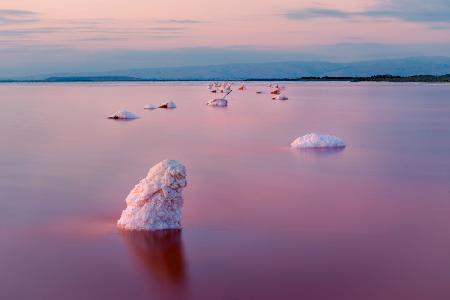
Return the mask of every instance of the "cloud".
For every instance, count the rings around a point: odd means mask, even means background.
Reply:
[[[81,20],[71,21],[63,20],[65,21],[54,21],[51,23],[42,22],[33,24],[29,26],[23,26],[12,28],[11,27],[2,29],[0,27],[0,38],[5,37],[18,39],[28,37],[46,38],[50,35],[56,34],[60,36],[64,36],[63,40],[82,41],[123,41],[138,37],[161,39],[178,38],[185,34],[191,28],[183,26],[163,26],[145,27],[144,24],[135,24],[119,23],[109,20],[88,20],[85,22]],[[80,37],[81,34],[85,37]]]
[[[165,20],[157,20],[156,22],[160,23],[173,24],[192,24],[207,23],[207,21],[200,20],[184,19],[169,19]]]
[[[371,18],[391,18],[411,22],[434,23],[450,23],[450,0],[431,0],[427,1],[417,0],[388,0],[384,1],[379,1],[376,5],[369,9],[354,12],[335,9],[316,7],[291,11],[283,15],[292,20],[302,20],[324,18],[328,18],[347,19],[360,17]]]
[[[6,9],[0,9],[0,25],[5,25],[22,23],[26,23],[35,22],[39,20],[38,15],[34,12],[24,10]]]
[[[190,28],[184,27],[151,27],[147,29],[152,31],[159,32],[178,32],[187,30]]]
[[[320,18],[349,18],[353,16],[353,14],[351,13],[335,9],[319,8],[307,8],[307,9],[291,11],[284,15],[290,19],[298,20],[302,20]]]

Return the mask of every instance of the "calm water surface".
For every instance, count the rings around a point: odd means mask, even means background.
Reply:
[[[0,299],[282,299],[379,300],[450,299],[450,85],[309,83],[288,85],[286,93],[291,99],[284,102],[271,101],[268,94],[256,95],[257,90],[267,90],[264,84],[253,84],[244,92],[233,92],[229,108],[211,108],[203,104],[212,97],[203,84],[0,84],[0,103],[3,111],[0,124]],[[115,222],[124,208],[126,195],[151,166],[165,158],[178,159],[187,166],[188,174],[182,230],[150,233],[125,233],[115,229]],[[343,151],[300,151],[288,148],[292,139],[310,132],[334,134],[344,139],[349,146]],[[121,108],[136,112],[141,119],[126,122],[109,120],[104,117]],[[165,100],[174,100],[179,107],[173,110],[144,111],[142,107],[148,103],[158,104]]]

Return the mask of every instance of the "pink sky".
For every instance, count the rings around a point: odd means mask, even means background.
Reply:
[[[1,0],[0,7],[3,11],[18,10],[33,13],[28,16],[12,16],[16,22],[0,22],[0,39],[4,44],[39,45],[63,45],[81,49],[156,49],[190,47],[208,47],[251,46],[263,48],[288,49],[298,49],[310,46],[343,43],[450,43],[448,21],[437,20],[429,22],[411,20],[389,14],[373,17],[356,14],[360,12],[375,10],[403,9],[401,6],[406,0],[355,1],[349,0],[342,1],[254,0],[231,0],[227,1],[201,0],[182,1],[178,0],[153,1],[145,0],[38,0]],[[311,17],[296,18],[289,14],[307,11],[312,9],[323,10]],[[357,13],[350,17],[335,17],[334,12]],[[443,0],[438,0],[436,5],[442,5]],[[418,14],[414,10],[410,14]],[[431,0],[429,6],[433,8]]]
[[[0,77],[57,72],[110,70],[141,67],[191,65],[218,63],[300,60],[352,61],[381,58],[417,56],[447,56],[450,51],[450,0],[371,0],[367,1],[345,0],[341,1],[321,0],[230,0],[226,1],[208,0],[167,0],[163,1],[133,0],[0,0]]]

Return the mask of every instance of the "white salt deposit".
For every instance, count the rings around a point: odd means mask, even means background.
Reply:
[[[166,102],[160,105],[159,108],[176,108],[176,104],[174,102],[170,101]]]
[[[151,230],[174,229],[181,228],[181,211],[183,204],[182,189],[187,185],[186,176],[186,170],[185,166],[175,160],[164,160],[152,167],[145,178],[140,181],[130,192],[126,199],[127,208],[122,213],[120,218],[117,223],[118,227],[129,230]]]
[[[222,98],[216,98],[218,99],[213,99],[207,102],[206,104],[210,106],[222,107],[226,107],[228,105],[228,101],[226,99]]]
[[[309,134],[305,135],[296,139],[291,143],[291,147],[296,148],[339,148],[346,146],[343,140],[335,136],[318,134],[314,133]]]
[[[284,95],[280,95],[282,94],[274,96],[271,98],[274,100],[288,100],[288,97]]]
[[[144,106],[144,109],[152,110],[158,108],[154,105],[152,104],[148,104]]]
[[[135,114],[126,110],[119,110],[112,115],[107,118],[112,119],[134,119],[139,118]]]

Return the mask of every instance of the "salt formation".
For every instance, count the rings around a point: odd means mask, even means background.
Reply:
[[[221,86],[220,92],[221,91],[223,93],[230,93],[231,91],[231,87],[232,83],[226,82],[224,82]]]
[[[281,89],[277,87],[273,89],[272,89],[270,93],[272,94],[279,95],[281,93]]]
[[[280,95],[282,94],[274,96],[271,98],[274,100],[288,100],[288,97],[284,95]]]
[[[280,92],[286,88],[284,86],[280,86],[277,84],[275,85],[270,85],[268,86],[272,88],[272,89],[270,93],[273,94],[278,95],[282,93]]]
[[[174,229],[181,228],[181,209],[183,205],[182,190],[187,184],[186,177],[186,170],[185,166],[175,160],[164,160],[152,167],[145,178],[140,181],[130,192],[126,199],[127,207],[122,213],[120,218],[117,223],[118,227],[129,230],[151,230]]]
[[[158,108],[154,105],[152,104],[148,104],[144,106],[144,109],[152,110]]]
[[[158,108],[176,108],[176,104],[174,102],[170,101],[168,102],[166,102],[160,105]]]
[[[231,89],[221,98],[216,98],[211,100],[206,103],[206,105],[220,107],[224,107],[228,106],[228,101],[229,100],[225,99],[232,91]]]
[[[216,83],[209,83],[208,86],[208,90],[213,93],[216,93],[217,91],[216,87]]]
[[[237,89],[241,91],[247,90],[246,89],[246,88],[244,84],[243,84]]]
[[[220,91],[223,93],[229,93],[231,91],[231,87],[225,87]]]
[[[112,119],[135,119],[138,117],[135,114],[130,112],[126,110],[119,110],[112,115],[107,118]]]
[[[216,98],[218,99],[213,99],[207,102],[206,104],[210,106],[222,107],[226,107],[228,105],[228,101],[226,99],[222,98]]]
[[[296,139],[291,143],[291,147],[296,148],[341,148],[346,146],[343,140],[335,136],[318,134],[314,133],[309,134],[305,135]]]

